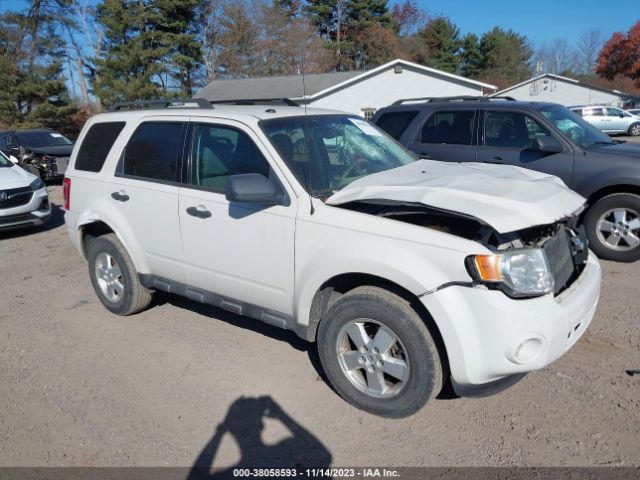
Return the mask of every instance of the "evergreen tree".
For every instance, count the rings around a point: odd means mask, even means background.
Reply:
[[[531,75],[531,70],[529,64],[532,55],[532,51],[526,38],[511,30],[506,31],[497,26],[487,32],[480,38],[480,50],[482,54],[480,65],[482,77],[502,87],[522,81]]]
[[[477,35],[473,33],[469,33],[462,38],[462,48],[459,55],[460,59],[460,75],[470,78],[476,78],[481,72],[482,53],[480,50],[479,39]]]
[[[200,48],[195,30],[198,2],[194,0],[103,0],[97,7],[96,19],[101,25],[104,32],[101,57],[97,60],[97,74],[93,81],[94,94],[106,105],[119,101],[180,95],[190,96],[194,87],[194,75],[201,60]]]
[[[17,127],[44,126],[64,130],[65,126],[70,123],[77,109],[70,99],[63,74],[62,63],[64,59],[64,44],[60,36],[61,28],[68,20],[61,12],[63,3],[34,0],[27,11],[6,13],[0,16],[0,23],[3,27],[0,31],[0,118],[5,124]]]
[[[422,63],[447,72],[454,73],[458,72],[459,55],[462,44],[459,28],[447,18],[443,16],[439,16],[429,20],[424,28],[418,32],[419,37],[426,48],[426,57],[417,59]]]

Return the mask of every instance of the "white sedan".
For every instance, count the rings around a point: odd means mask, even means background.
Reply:
[[[42,180],[37,176],[27,172],[10,160],[7,156],[0,152],[0,231],[21,228],[38,226],[47,222],[51,215],[51,207],[46,186]]]

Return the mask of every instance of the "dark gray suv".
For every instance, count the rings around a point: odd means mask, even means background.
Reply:
[[[552,103],[516,101],[508,97],[495,98],[479,97],[450,97],[442,98],[404,100],[379,110],[372,121],[421,158],[455,162],[480,162],[518,166],[558,176],[571,188],[589,200],[582,218],[592,250],[605,259],[628,262],[640,259],[640,146],[611,139],[565,107]]]

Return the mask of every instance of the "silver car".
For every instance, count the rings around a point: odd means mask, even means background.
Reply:
[[[582,116],[588,122],[608,134],[626,134],[634,136],[640,135],[640,117],[634,114],[617,107],[598,105],[580,106],[570,107],[572,111]]]

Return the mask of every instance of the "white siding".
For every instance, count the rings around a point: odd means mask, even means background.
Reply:
[[[567,106],[587,104],[605,104],[618,106],[620,102],[620,97],[613,93],[609,93],[598,90],[591,89],[586,86],[550,78],[543,78],[532,82],[528,83],[499,94],[513,97],[518,100],[529,101],[552,102]]]
[[[308,104],[313,107],[335,109],[345,111],[359,115],[363,115],[362,109],[369,107],[376,109],[387,106],[400,99],[407,98],[439,96],[476,95],[493,92],[490,90],[483,92],[481,86],[463,85],[453,80],[422,72],[416,72],[406,68],[399,74],[394,73],[394,69],[390,68],[364,80],[348,86]]]

